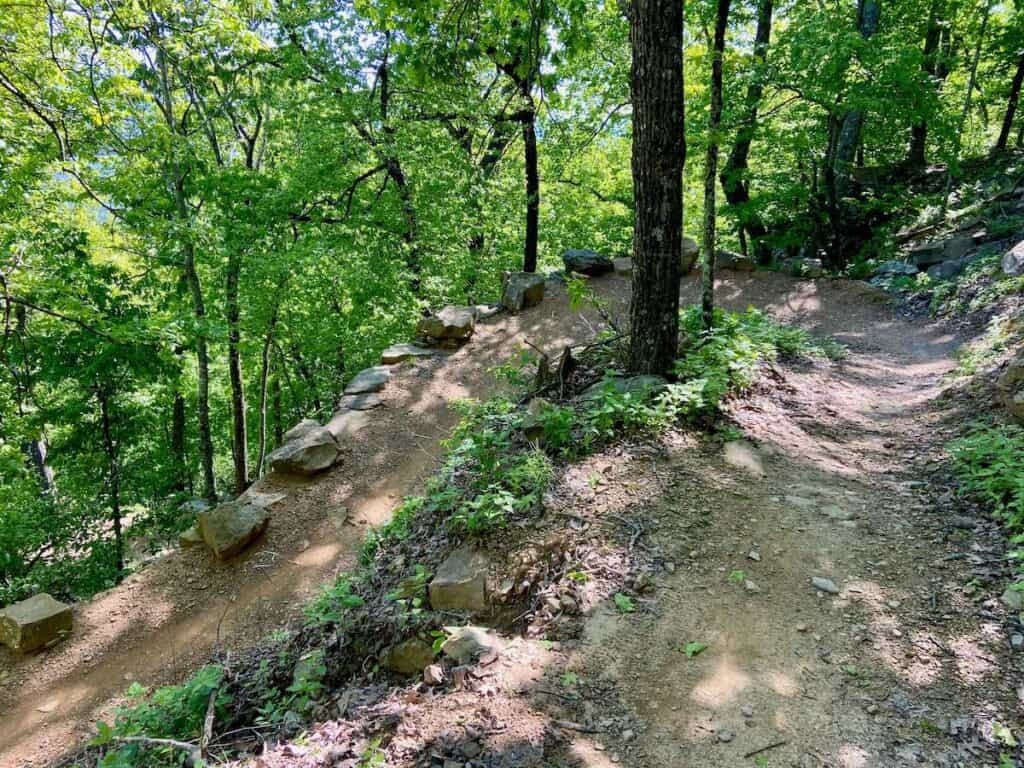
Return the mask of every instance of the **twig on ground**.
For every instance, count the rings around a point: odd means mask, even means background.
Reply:
[[[743,755],[743,759],[748,759],[764,752],[786,745],[788,742],[785,740],[781,740],[748,752]]]

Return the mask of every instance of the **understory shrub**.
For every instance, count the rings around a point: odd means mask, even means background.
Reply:
[[[987,504],[1001,517],[1013,534],[1013,544],[1024,544],[1024,428],[1012,425],[975,425],[965,436],[951,443],[950,448],[963,489],[970,495]],[[1016,559],[1021,560],[1022,550],[1018,549],[1014,554]]]

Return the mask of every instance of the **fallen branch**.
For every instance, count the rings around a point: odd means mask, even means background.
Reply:
[[[212,737],[213,728],[215,719],[215,708],[218,689],[214,688],[210,693],[204,723],[203,731],[199,746],[200,755],[204,758],[207,756],[209,747]]]
[[[155,738],[139,736],[124,736],[122,737],[115,737],[115,741],[126,743],[138,743],[150,746],[162,746],[171,747],[185,751],[189,754],[189,759],[192,764],[198,764],[202,759],[199,747],[194,744],[177,740],[164,738]]]
[[[786,745],[788,742],[785,740],[781,740],[751,751],[743,755],[743,759],[748,759],[764,752]]]

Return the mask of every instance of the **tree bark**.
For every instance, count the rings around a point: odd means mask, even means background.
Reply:
[[[922,54],[923,55],[922,68],[930,83],[936,78],[939,73],[937,58],[943,33],[943,0],[934,0],[931,7]],[[928,119],[922,116],[911,128],[911,138],[907,161],[908,169],[917,170],[923,168],[926,164],[926,149],[928,130]]]
[[[1024,82],[1024,53],[1022,51],[1012,83],[1001,129],[995,147],[998,152],[1006,150],[1018,104],[1021,87]]]
[[[755,71],[765,64],[770,41],[773,13],[773,0],[759,0],[753,52],[755,74],[748,85],[745,98],[744,110],[734,143],[720,177],[723,190],[728,204],[736,209],[741,233],[745,230],[754,244],[754,255],[759,264],[768,264],[771,260],[771,251],[763,240],[768,231],[757,212],[749,209],[749,185],[744,177],[748,168],[748,162],[751,144],[757,128],[757,114],[763,94],[762,73]]]
[[[702,272],[702,321],[705,331],[712,330],[714,322],[714,276],[716,260],[716,182],[722,109],[723,71],[723,59],[726,28],[731,0],[718,0],[712,53],[710,107],[704,179],[704,209],[703,246],[705,257]]]
[[[526,212],[526,225],[524,247],[523,272],[536,272],[538,247],[540,190],[538,164],[538,152],[536,132],[536,116],[533,106],[532,97],[529,92],[529,84],[524,84],[524,96],[528,101],[529,107],[522,126],[524,145]]]
[[[108,461],[108,491],[111,508],[111,521],[114,533],[117,580],[119,581],[125,569],[120,490],[120,472],[117,447],[112,435],[109,398],[110,394],[105,387],[101,385],[96,390],[100,408],[102,437],[105,451]]]
[[[173,490],[180,492],[185,492],[187,488],[186,429],[186,416],[185,399],[181,391],[175,391],[172,409],[172,420],[170,440],[170,446],[173,465]]]
[[[232,248],[228,256],[225,291],[226,315],[228,330],[228,362],[231,393],[232,428],[232,450],[234,482],[235,495],[241,495],[249,486],[248,459],[248,442],[247,419],[243,369],[240,346],[241,340],[239,294],[239,286],[241,267],[241,256],[236,248]]]
[[[268,323],[261,354],[260,390],[259,395],[258,418],[258,456],[256,466],[256,477],[263,476],[267,442],[267,415],[268,383],[271,358],[270,354],[275,331],[279,316],[280,302],[276,302]],[[278,387],[276,391],[278,411],[280,406],[279,400],[280,392]]]
[[[677,354],[680,265],[683,209],[682,180],[685,154],[682,36],[683,32],[683,4],[674,0],[634,0],[630,13],[630,38],[632,51],[631,86],[633,109],[632,167],[635,207],[629,363],[632,369],[644,373],[663,373],[669,370]]]

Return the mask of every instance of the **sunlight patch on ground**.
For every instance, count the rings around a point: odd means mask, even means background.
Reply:
[[[691,698],[700,705],[716,709],[729,705],[736,701],[740,693],[750,685],[750,676],[740,668],[734,659],[727,655],[720,659],[707,677],[695,686],[691,694]]]
[[[840,748],[837,755],[838,765],[844,768],[866,768],[869,764],[869,754],[862,748],[858,746],[850,744],[846,744]]]
[[[997,669],[992,659],[983,648],[985,639],[983,630],[974,633],[950,640],[948,644],[955,657],[954,662],[958,676],[966,685],[976,685]]]

